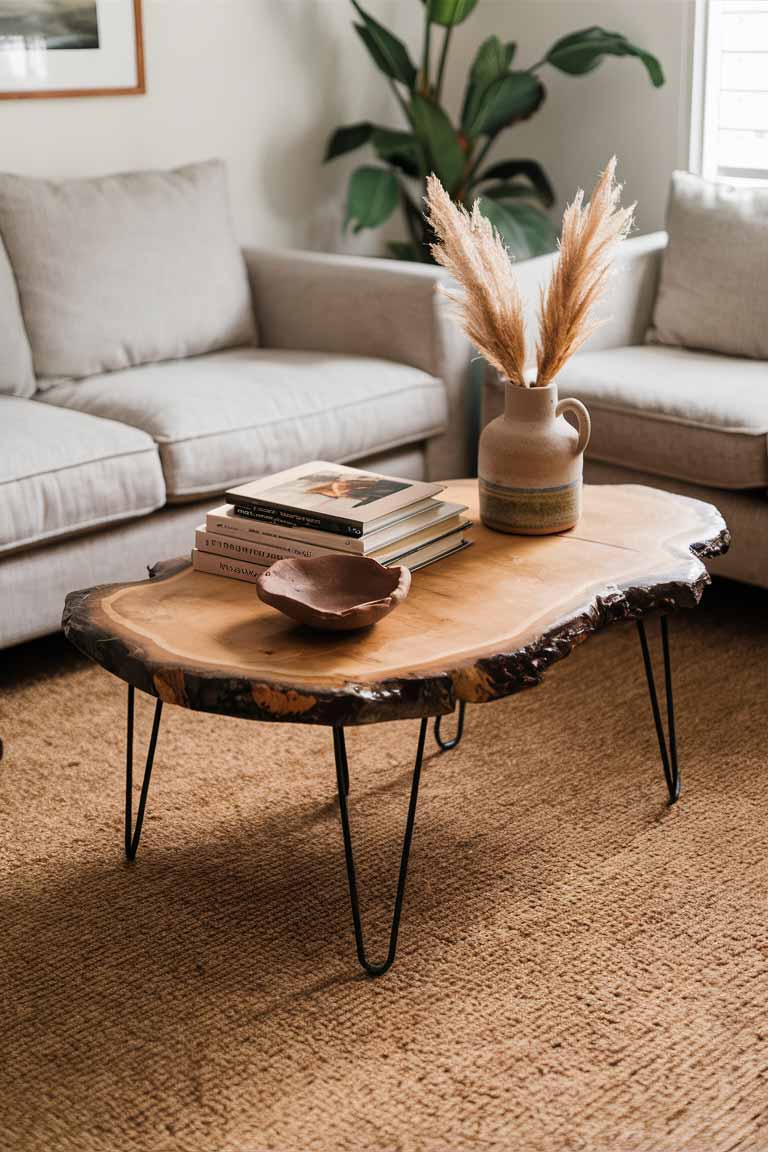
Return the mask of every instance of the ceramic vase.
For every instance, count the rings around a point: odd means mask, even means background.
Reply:
[[[573,527],[579,519],[581,507],[583,456],[590,434],[590,419],[586,407],[576,399],[558,400],[556,381],[545,387],[519,387],[507,382],[505,388],[505,411],[485,427],[480,438],[478,463],[481,519],[486,526],[500,532],[531,535],[556,533]],[[565,412],[572,412],[576,418],[578,430],[565,419]]]

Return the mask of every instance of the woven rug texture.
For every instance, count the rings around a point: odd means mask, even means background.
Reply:
[[[397,961],[389,975],[371,982],[357,968],[345,876],[330,732],[326,729],[252,723],[165,708],[140,852],[131,866],[121,856],[126,691],[121,682],[83,660],[58,636],[0,655],[0,967],[0,1148],[5,1152],[444,1152],[453,1148],[537,1152],[766,1152],[768,1139],[768,596],[724,583],[708,591],[699,610],[674,617],[671,630],[683,788],[680,804],[668,809],[635,627],[620,625],[595,637],[547,674],[543,685],[502,702],[469,708],[462,746],[441,756],[429,735]],[[384,951],[419,723],[405,722],[348,731],[352,816],[365,930],[375,959]],[[153,706],[144,696],[137,703],[139,757],[146,744]],[[658,654],[658,625],[648,625]]]

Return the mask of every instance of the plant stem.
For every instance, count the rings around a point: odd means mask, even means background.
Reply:
[[[398,102],[406,120],[410,124],[412,123],[409,109],[396,84],[393,78],[389,78],[389,83],[393,93]]]
[[[468,191],[471,187],[473,179],[477,171],[491,147],[494,141],[494,137],[489,137],[481,148],[468,173],[465,182]]]
[[[429,90],[430,54],[431,42],[431,22],[429,12],[429,3],[425,3],[425,18],[424,39],[422,61],[421,89],[424,96],[428,98]]]
[[[399,188],[402,208],[405,219],[408,232],[412,241],[417,248],[420,249],[422,240],[417,230],[415,219],[420,216],[419,210],[413,202],[408,192],[400,181]]]
[[[440,59],[437,77],[435,99],[438,104],[440,101],[442,90],[444,72],[453,26],[446,27]]]

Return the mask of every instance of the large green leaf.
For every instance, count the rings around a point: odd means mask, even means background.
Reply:
[[[507,201],[499,201],[481,196],[479,203],[480,211],[489,219],[501,236],[511,255],[519,259],[544,254],[553,250],[556,246],[556,233],[549,218],[539,210],[531,205]]]
[[[482,135],[494,136],[504,128],[517,121],[528,118],[537,110],[544,98],[545,93],[543,87],[535,75],[526,71],[511,71],[491,83],[478,103],[477,111],[472,118],[464,127],[465,134],[473,138]]]
[[[411,100],[411,117],[415,131],[424,148],[431,168],[437,175],[448,192],[452,192],[460,183],[463,177],[466,160],[466,155],[460,144],[455,131],[444,111],[438,106],[424,98],[419,93],[413,93]]]
[[[539,163],[533,160],[524,159],[502,161],[492,165],[475,178],[475,184],[490,180],[499,181],[507,181],[521,177],[530,182],[543,204],[547,207],[551,207],[554,202],[554,191],[548,177]]]
[[[468,126],[472,124],[476,117],[483,97],[491,84],[507,73],[515,53],[516,45],[512,43],[503,44],[497,36],[493,35],[483,42],[479,47],[469,73],[462,112],[462,130],[469,135]]]
[[[557,41],[547,53],[546,60],[557,69],[572,75],[580,75],[590,72],[600,64],[605,56],[632,56],[640,59],[644,65],[654,86],[659,87],[664,84],[663,68],[657,58],[650,53],[634,45],[622,34],[608,31],[596,25],[568,35]]]
[[[383,73],[413,90],[416,81],[417,71],[410,57],[405,44],[365,12],[356,0],[351,1],[362,19],[362,24],[354,25],[374,61]]]
[[[352,151],[370,142],[380,159],[397,167],[407,175],[416,176],[423,174],[423,153],[418,141],[412,132],[392,130],[377,126],[367,121],[337,128],[329,140],[324,160],[325,162]]]
[[[380,159],[398,168],[407,175],[412,176],[422,175],[424,167],[423,151],[416,137],[410,132],[391,130],[377,127],[372,131],[371,142]]]
[[[398,179],[390,169],[372,166],[364,166],[355,170],[349,180],[344,228],[353,223],[353,231],[357,233],[365,228],[376,228],[385,222],[397,207],[399,196]]]
[[[374,125],[367,121],[337,128],[329,139],[324,158],[324,162],[354,150],[369,142],[374,132]]]
[[[447,27],[451,27],[464,21],[471,13],[477,4],[477,0],[421,0],[427,4],[429,19],[434,23]]]

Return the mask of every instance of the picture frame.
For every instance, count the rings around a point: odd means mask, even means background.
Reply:
[[[138,95],[146,92],[141,0],[0,0],[0,100],[69,98]]]

